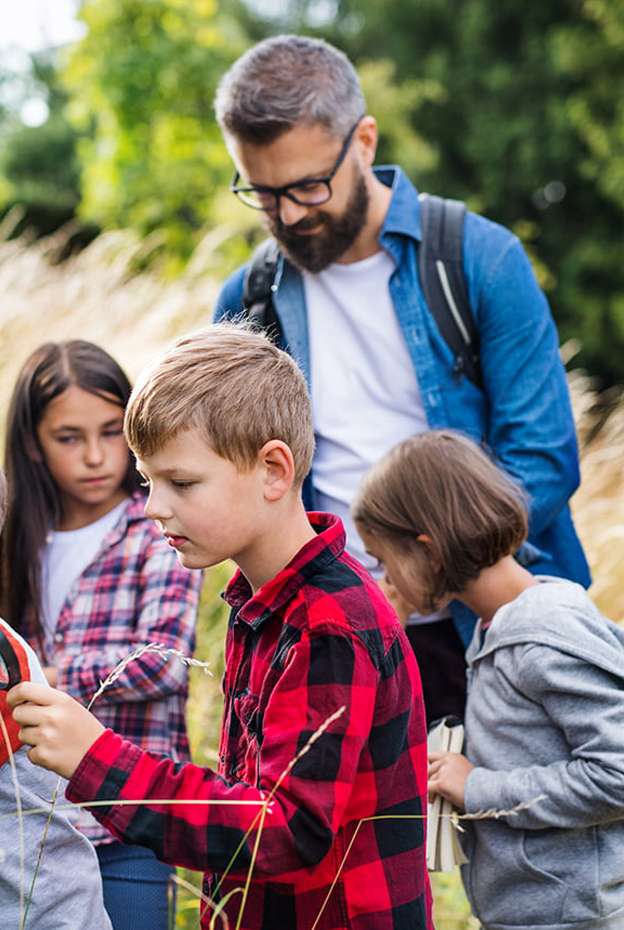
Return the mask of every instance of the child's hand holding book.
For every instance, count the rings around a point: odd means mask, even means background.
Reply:
[[[21,682],[8,692],[7,701],[13,712],[13,718],[20,725],[19,739],[32,747],[27,754],[31,762],[53,771],[67,779],[71,778],[85,754],[105,729],[89,711],[67,694],[44,685],[31,682]]]
[[[447,752],[433,751],[428,754],[429,765],[428,772],[428,787],[430,798],[438,794],[450,801],[455,808],[464,809],[464,801],[465,783],[469,774],[474,767],[463,754],[455,752]]]
[[[450,871],[457,865],[463,865],[466,861],[456,833],[456,824],[453,820],[454,807],[463,809],[466,778],[474,766],[460,753],[463,745],[463,726],[457,718],[446,717],[433,726],[428,735],[429,758],[428,783],[429,797],[427,831],[427,866],[430,871]]]

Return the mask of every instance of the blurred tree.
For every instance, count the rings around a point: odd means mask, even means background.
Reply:
[[[12,232],[18,233],[28,226],[40,234],[52,232],[74,216],[80,197],[79,169],[76,154],[76,133],[65,117],[67,94],[60,82],[56,67],[56,53],[52,50],[34,54],[15,69],[5,68],[4,75],[0,74],[0,88],[4,84],[7,90],[5,106],[0,111],[0,211],[2,215],[16,205],[21,209],[22,217]],[[32,118],[33,106],[37,118],[34,125],[29,125],[23,120]]]
[[[624,380],[624,266],[621,242],[624,211],[624,7],[622,0],[554,0],[532,5],[520,0],[391,0],[286,0],[272,7],[254,0],[231,0],[236,6],[238,19],[251,39],[287,30],[319,35],[343,48],[358,65],[392,61],[395,76],[389,84],[382,77],[367,88],[370,110],[378,115],[382,131],[381,160],[393,159],[404,165],[419,187],[468,200],[469,206],[513,228],[523,238],[551,300],[563,340],[575,336],[583,345],[577,360],[608,383]],[[404,86],[427,86],[430,92],[418,95],[400,109],[386,104]],[[406,159],[404,140],[414,131],[421,140],[421,157]]]
[[[189,254],[195,241],[194,233],[209,219],[215,191],[221,189],[229,177],[230,164],[213,117],[212,102],[217,79],[244,45],[234,28],[217,14],[216,0],[84,0],[80,15],[89,30],[72,50],[64,76],[74,96],[70,112],[76,126],[90,130],[79,146],[83,183],[82,213],[105,225],[130,225],[145,233],[160,231],[170,260]]]

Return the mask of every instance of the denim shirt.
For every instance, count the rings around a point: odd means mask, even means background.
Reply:
[[[557,332],[545,297],[540,290],[523,247],[509,230],[471,212],[466,213],[463,252],[465,276],[470,304],[478,330],[482,389],[454,370],[455,360],[427,307],[418,275],[418,247],[421,237],[420,208],[417,191],[398,166],[376,167],[377,178],[392,189],[392,198],[378,240],[397,265],[390,281],[390,294],[416,374],[429,427],[457,429],[490,448],[499,465],[522,483],[528,494],[530,513],[530,538],[518,557],[533,572],[564,577],[587,586],[590,582],[589,569],[571,519],[567,502],[579,484],[578,449],[565,373],[560,357]],[[282,257],[276,270],[274,305],[282,327],[287,350],[298,362],[310,385],[310,357],[305,294],[300,272]],[[241,312],[246,265],[240,268],[227,279],[218,298],[215,320],[234,317]],[[475,619],[458,605],[452,613],[464,643],[469,643]],[[307,504],[313,509],[311,482],[307,482]]]

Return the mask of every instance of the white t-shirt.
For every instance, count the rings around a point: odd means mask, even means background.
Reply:
[[[366,553],[350,514],[350,505],[365,473],[396,444],[428,428],[416,375],[391,299],[388,283],[396,265],[387,253],[382,250],[363,260],[347,264],[334,263],[318,274],[303,273],[308,319],[311,371],[311,388],[316,447],[313,470],[315,493],[319,508],[338,515],[344,521],[349,551],[370,570],[375,571],[375,564]]]
[[[127,504],[127,497],[103,517],[77,530],[65,531],[51,531],[48,535],[46,544],[42,554],[42,616],[44,628],[50,637],[54,634],[59,615],[72,586],[76,580],[93,560],[101,547],[104,539],[117,522]]]

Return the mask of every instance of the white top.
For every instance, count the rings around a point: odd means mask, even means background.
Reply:
[[[334,263],[318,274],[303,272],[308,318],[311,371],[311,387],[316,447],[313,469],[315,492],[319,508],[338,515],[344,521],[349,551],[374,574],[375,564],[365,551],[350,514],[350,505],[365,473],[396,444],[428,428],[416,375],[391,299],[389,282],[396,266],[386,251],[382,250],[363,260],[347,264]]]
[[[50,532],[42,555],[42,619],[47,635],[53,635],[62,608],[75,581],[93,560],[98,553],[107,534],[114,527],[126,506],[127,497],[101,518],[77,530]]]
[[[394,310],[389,290],[389,281],[395,267],[393,259],[383,250],[361,261],[347,264],[333,264],[318,274],[304,273],[310,345],[312,402],[316,443],[313,473],[315,489],[320,508],[338,514],[345,524],[349,550],[368,568],[374,567],[354,527],[349,508],[360,483],[369,468],[397,443],[428,428],[413,365]]]

